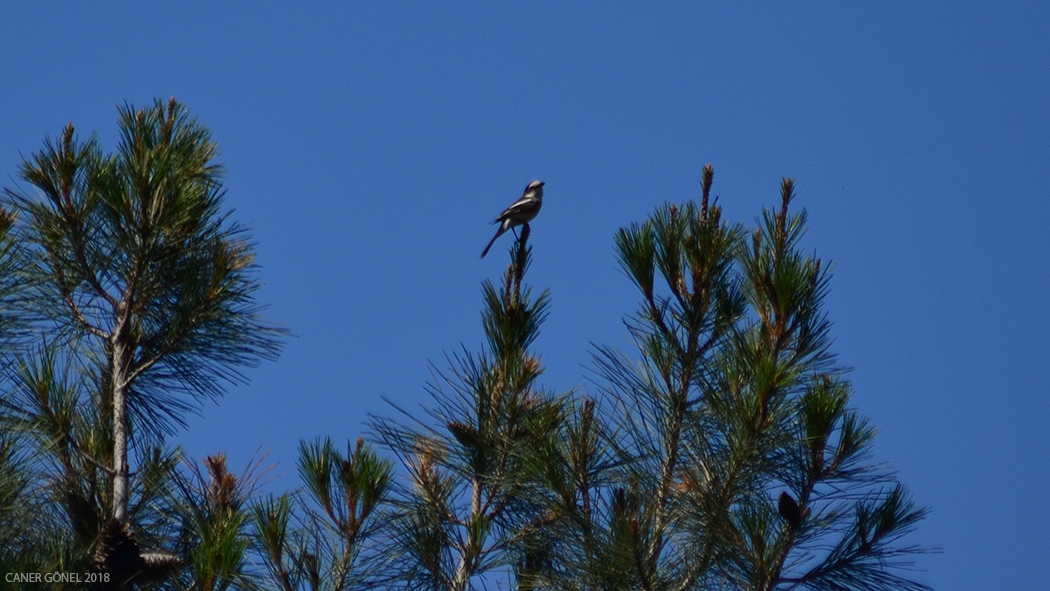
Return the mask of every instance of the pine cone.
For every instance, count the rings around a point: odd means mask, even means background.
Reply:
[[[459,443],[471,449],[477,449],[479,442],[479,436],[478,432],[474,427],[458,421],[453,421],[446,424],[449,430]]]
[[[795,500],[785,491],[780,494],[778,505],[779,514],[788,522],[792,529],[797,530],[800,526],[802,522],[802,514],[799,506]]]
[[[182,560],[176,555],[160,552],[149,552],[141,554],[144,566],[140,576],[136,578],[136,582],[140,583],[159,582],[164,580],[175,574],[175,573],[182,564]]]
[[[103,527],[98,536],[96,550],[91,562],[91,568],[93,572],[110,574],[109,583],[105,588],[118,589],[128,582],[141,572],[146,565],[140,554],[139,547],[129,526],[114,518]]]

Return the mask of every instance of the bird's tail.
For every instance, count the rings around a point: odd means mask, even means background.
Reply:
[[[501,225],[494,236],[485,248],[481,255],[481,259],[485,257],[494,243],[507,229],[501,224]]]

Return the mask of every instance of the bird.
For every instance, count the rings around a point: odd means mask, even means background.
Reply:
[[[481,258],[485,257],[496,240],[509,229],[528,223],[536,217],[542,206],[543,187],[546,183],[534,179],[525,189],[523,195],[500,214],[493,223],[501,225],[495,235],[481,254]]]

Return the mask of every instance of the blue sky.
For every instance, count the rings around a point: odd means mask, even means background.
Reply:
[[[177,439],[198,458],[224,449],[241,466],[257,448],[270,449],[292,487],[296,442],[320,435],[356,439],[368,413],[390,414],[382,396],[411,409],[424,402],[429,360],[444,368],[444,352],[481,346],[480,281],[497,277],[506,264],[506,237],[481,261],[493,218],[535,177],[547,181],[543,214],[533,225],[532,285],[552,290],[552,313],[536,346],[548,368],[544,384],[558,391],[587,384],[591,343],[629,347],[620,319],[634,309],[635,293],[615,264],[611,239],[616,228],[644,218],[658,203],[697,198],[701,166],[715,165],[715,192],[730,219],[752,223],[763,205],[776,205],[781,176],[796,178],[797,205],[810,210],[809,246],[835,265],[828,306],[841,364],[854,368],[855,405],[880,427],[876,458],[893,463],[919,502],[934,510],[911,540],[945,550],[921,559],[919,579],[942,590],[1043,589],[1050,555],[1050,446],[1043,435],[1050,421],[1050,279],[1050,5],[1034,2],[727,3],[703,7],[682,3],[471,2],[445,8],[425,2],[287,6],[262,2],[112,3],[49,2],[0,5],[0,170],[8,187],[20,161],[69,122],[115,146],[117,105],[175,96],[211,127],[228,168],[227,205],[254,230],[269,317],[294,331],[281,360],[248,373],[252,385],[235,388]]]

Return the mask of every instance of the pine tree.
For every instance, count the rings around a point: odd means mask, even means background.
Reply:
[[[830,351],[829,322],[822,306],[830,277],[827,264],[803,253],[799,243],[805,231],[806,212],[790,213],[794,182],[783,179],[780,209],[763,213],[757,229],[748,237],[741,226],[723,222],[721,208],[710,202],[713,168],[703,169],[701,202],[660,206],[647,222],[622,229],[615,238],[621,266],[641,294],[640,309],[627,324],[639,354],[636,358],[607,347],[598,349],[596,363],[605,384],[599,402],[585,404],[577,419],[564,427],[563,441],[543,462],[559,467],[548,481],[549,509],[560,518],[547,534],[549,564],[529,587],[667,590],[722,588],[761,591],[798,588],[842,590],[922,589],[898,570],[917,549],[898,542],[926,514],[907,498],[906,490],[878,465],[867,462],[874,431],[865,419],[849,408],[850,386]]]
[[[755,231],[723,221],[721,208],[710,200],[713,168],[703,169],[700,202],[662,206],[645,222],[622,229],[615,238],[620,264],[641,295],[639,311],[626,322],[638,354],[632,356],[604,346],[595,355],[599,387],[597,393],[553,395],[538,387],[541,365],[531,348],[545,315],[549,294],[534,298],[522,281],[530,259],[528,225],[516,243],[501,288],[484,283],[486,351],[451,356],[453,370],[438,373],[428,420],[376,418],[372,424],[381,442],[399,458],[406,478],[391,485],[387,512],[378,511],[375,553],[359,567],[387,574],[367,580],[371,586],[462,591],[502,580],[521,589],[768,590],[779,589],[878,590],[926,588],[904,576],[908,557],[923,550],[900,542],[924,515],[889,471],[870,461],[874,428],[850,406],[851,386],[830,349],[830,323],[822,306],[830,278],[829,266],[802,251],[806,212],[792,213],[793,181],[784,178],[779,209],[763,212]]]
[[[300,444],[298,468],[305,487],[296,493],[265,497],[254,502],[249,512],[254,532],[254,552],[263,566],[253,580],[269,581],[269,588],[290,591],[306,588],[316,591],[341,591],[373,587],[388,576],[382,571],[392,563],[385,547],[376,543],[377,530],[389,522],[390,510],[386,502],[393,475],[393,462],[380,458],[361,437],[343,455],[329,438]]]
[[[80,141],[71,124],[21,165],[18,177],[32,189],[7,189],[8,203],[19,216],[14,231],[26,258],[17,279],[26,287],[19,315],[29,319],[38,336],[36,344],[12,363],[13,392],[7,400],[23,430],[36,439],[52,482],[53,501],[64,508],[75,547],[85,549],[131,532],[141,546],[164,542],[152,533],[172,525],[157,507],[164,502],[175,461],[163,440],[183,424],[184,413],[223,393],[223,382],[243,382],[239,369],[277,356],[283,331],[263,321],[253,295],[258,288],[248,234],[222,211],[222,168],[215,160],[219,152],[207,129],[190,116],[184,106],[173,100],[139,110],[127,105],[119,109],[120,144],[114,153],[106,155],[95,136]],[[102,569],[113,562],[96,552],[94,564]]]
[[[536,385],[543,366],[530,349],[547,314],[549,295],[545,291],[535,298],[523,281],[531,256],[527,223],[511,250],[511,262],[498,289],[488,281],[482,286],[485,305],[482,316],[488,348],[478,355],[467,353],[450,357],[454,367],[448,372],[435,372],[438,381],[429,389],[435,404],[429,411],[435,423],[405,425],[382,417],[373,422],[381,441],[399,457],[409,476],[408,485],[400,487],[392,499],[396,511],[391,517],[391,551],[397,558],[392,584],[415,588],[461,591],[472,588],[482,576],[511,567],[519,548],[528,543],[546,518],[527,493],[535,477],[531,450],[544,445],[561,419],[563,402]]]
[[[282,331],[264,322],[253,296],[258,287],[246,231],[222,214],[222,171],[209,132],[173,100],[144,109],[120,108],[121,144],[107,155],[94,137],[80,142],[71,126],[22,165],[19,177],[35,191],[9,189],[0,217],[0,359],[3,363],[0,447],[0,566],[11,571],[73,570],[108,574],[106,588],[345,590],[379,588],[459,591],[503,583],[525,590],[642,589],[646,591],[807,589],[872,591],[925,589],[901,572],[921,549],[902,540],[925,515],[890,471],[870,458],[875,429],[851,406],[851,384],[831,349],[830,322],[824,308],[831,267],[802,249],[807,213],[792,211],[794,182],[782,180],[779,208],[763,211],[754,230],[723,220],[721,208],[710,197],[714,171],[703,168],[700,201],[658,207],[648,220],[619,230],[615,238],[618,261],[640,295],[638,309],[626,322],[635,352],[597,347],[595,389],[555,394],[541,387],[542,364],[533,346],[548,312],[550,293],[535,295],[524,280],[532,259],[527,223],[510,250],[510,263],[499,284],[483,283],[485,349],[449,356],[450,370],[436,370],[426,417],[374,418],[370,425],[381,450],[360,439],[342,451],[328,438],[300,444],[301,490],[256,498],[259,463],[234,476],[221,453],[205,459],[202,469],[164,445],[186,412],[221,394],[223,381],[241,381],[238,369],[277,356]]]

